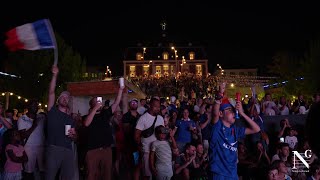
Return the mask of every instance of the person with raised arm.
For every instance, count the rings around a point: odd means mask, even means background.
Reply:
[[[116,111],[120,103],[122,96],[123,90],[126,86],[120,86],[117,96],[114,103],[107,109],[102,107],[102,103],[97,97],[93,97],[89,102],[90,108],[88,116],[84,119],[84,124],[88,129],[88,151],[86,155],[86,160],[87,168],[88,172],[87,177],[88,180],[94,180],[98,179],[111,180],[112,178],[112,168],[113,170],[112,161],[112,150],[111,145],[114,144],[114,141],[112,133],[112,127],[110,121],[110,119]]]
[[[46,161],[47,165],[46,170],[46,180],[54,180],[59,170],[60,170],[60,176],[62,180],[69,180],[73,179],[74,175],[75,168],[74,159],[74,155],[72,149],[72,142],[76,137],[76,133],[74,127],[74,122],[71,116],[69,112],[68,114],[69,107],[68,105],[70,97],[70,93],[67,91],[63,91],[58,97],[55,101],[55,91],[56,83],[59,71],[58,67],[54,64],[52,67],[52,77],[49,88],[48,106],[47,135],[47,145]],[[66,127],[71,127],[71,128],[66,131]]]
[[[256,133],[260,131],[260,127],[249,117],[244,113],[241,102],[237,101],[235,108],[229,103],[225,100],[224,96],[226,85],[226,83],[221,83],[219,86],[219,92],[216,96],[213,110],[211,135],[209,139],[209,159],[210,169],[211,173],[210,174],[209,179],[219,180],[220,179],[238,179],[237,170],[237,152],[238,140],[245,137],[245,135]],[[235,109],[238,111],[240,116],[249,124],[249,128],[241,127],[235,125]]]

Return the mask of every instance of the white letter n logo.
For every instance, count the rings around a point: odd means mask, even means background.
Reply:
[[[298,151],[293,151],[293,158],[294,156],[293,164],[293,168],[291,169],[297,169],[296,166],[296,162],[297,162],[296,158],[297,158],[303,163],[305,167],[309,169],[309,165],[308,163],[301,155]],[[304,154],[307,159],[308,157],[308,160],[311,156],[311,155],[307,153],[310,152],[311,154],[311,150],[306,150]]]

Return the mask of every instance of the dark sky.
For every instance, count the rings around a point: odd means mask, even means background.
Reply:
[[[160,36],[160,22],[163,18],[167,21],[168,37],[174,41],[191,42],[195,44],[201,44],[206,48],[211,71],[218,62],[224,68],[258,67],[262,69],[271,59],[275,52],[285,50],[302,54],[306,49],[309,40],[314,38],[319,30],[319,19],[320,15],[315,5],[291,4],[238,4],[220,5],[210,2],[212,4],[183,1],[183,2],[161,1],[157,4],[139,1],[124,1],[96,3],[87,1],[83,3],[76,2],[72,4],[56,3],[53,5],[41,4],[37,7],[27,4],[20,7],[19,11],[4,12],[5,9],[11,9],[9,5],[2,7],[0,26],[1,40],[5,40],[4,33],[11,28],[43,18],[49,18],[54,28],[66,41],[70,45],[83,56],[87,58],[87,65],[111,66],[113,72],[117,72],[117,67],[121,67],[125,48],[129,46],[134,46],[139,42],[145,42],[157,40]],[[6,51],[2,42],[0,58],[6,58]]]

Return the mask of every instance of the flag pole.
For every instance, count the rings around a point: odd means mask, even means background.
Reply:
[[[46,22],[49,28],[48,29],[50,35],[52,40],[52,42],[54,46],[54,64],[52,65],[57,66],[58,60],[58,47],[56,41],[55,35],[50,21],[49,19],[46,19]]]

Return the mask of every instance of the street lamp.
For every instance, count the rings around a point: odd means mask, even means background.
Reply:
[[[220,74],[223,75],[224,75],[224,71],[219,63],[218,65],[217,63],[217,68],[218,66],[220,70]]]
[[[144,47],[143,50],[143,61],[145,59],[146,47]]]
[[[105,73],[107,79],[109,74],[110,77],[110,79],[112,74],[111,73],[111,69],[109,67],[108,65]]]
[[[174,55],[176,67],[176,76],[178,76],[179,68],[179,64],[177,58],[178,58],[177,51],[175,48],[175,47],[172,46],[171,48],[174,52]]]
[[[185,60],[184,56],[182,56],[181,67],[181,74],[183,70],[183,65],[186,64],[186,60]]]

